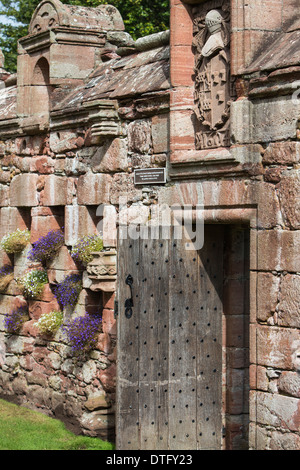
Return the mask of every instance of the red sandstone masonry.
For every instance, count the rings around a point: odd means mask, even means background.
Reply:
[[[250,448],[300,448],[299,425],[299,396],[295,396],[295,373],[292,358],[292,344],[299,339],[298,293],[299,289],[299,174],[296,166],[299,162],[299,142],[289,140],[267,143],[265,151],[253,134],[253,146],[235,146],[245,161],[243,172],[237,166],[228,174],[228,166],[220,164],[212,176],[208,167],[198,181],[196,173],[190,173],[191,179],[171,180],[171,184],[153,190],[153,202],[204,203],[210,214],[208,222],[251,224],[250,320],[250,395],[251,401]],[[68,250],[81,236],[96,233],[96,205],[111,202],[115,214],[120,194],[128,196],[133,216],[140,213],[148,218],[150,212],[144,190],[134,186],[132,180],[132,166],[145,166],[153,163],[157,152],[168,153],[168,114],[149,115],[134,119],[135,106],[127,96],[131,122],[124,120],[124,136],[96,143],[90,139],[91,127],[77,129],[77,113],[70,128],[62,120],[58,123],[64,128],[47,135],[23,135],[0,144],[3,165],[10,168],[0,174],[0,229],[2,236],[18,228],[31,228],[32,243],[52,229],[64,227],[66,244],[48,269],[49,282],[56,283],[63,279],[68,272],[78,272]],[[105,391],[114,398],[116,379],[116,321],[114,317],[114,293],[94,292],[86,284],[79,300],[76,313],[93,312],[103,305],[103,329],[92,358],[81,368],[74,365],[70,357],[62,361],[66,346],[55,339],[42,345],[33,324],[42,313],[58,306],[48,285],[39,301],[28,301],[31,320],[25,323],[21,336],[7,339],[7,352],[17,355],[21,370],[16,378],[14,368],[9,366],[2,373],[4,388],[28,405],[27,392],[33,405],[48,411],[62,408],[78,420],[86,411],[84,404],[90,396]],[[173,162],[188,163],[194,148],[194,130],[191,118],[194,105],[193,96],[194,84],[192,79],[194,60],[191,48],[192,24],[189,9],[181,0],[171,0],[171,97],[170,140]],[[241,422],[237,416],[244,408],[242,383],[245,375],[245,344],[241,341],[246,329],[242,293],[243,281],[234,277],[244,263],[243,255],[237,254],[233,262],[227,265],[229,275],[224,303],[227,314],[224,323],[224,343],[227,347],[227,411],[233,414],[227,421],[227,448],[239,448]],[[259,1],[232,0],[232,70],[234,75],[244,69],[269,37],[276,36],[295,13],[295,0],[286,0],[281,11],[281,0]],[[2,316],[11,308],[25,303],[12,284],[10,290],[0,297],[0,312]],[[63,77],[63,84],[57,77],[65,71],[65,63],[50,70],[54,85],[70,86],[72,79]],[[35,58],[20,67],[20,85],[30,85],[29,62],[34,65]],[[98,425],[92,409],[88,428],[81,423],[85,433],[93,434]],[[240,96],[247,102],[248,84],[242,76]],[[76,74],[87,73],[82,54],[77,63]],[[19,97],[20,110],[25,113],[28,102],[21,89]],[[64,58],[65,54],[60,46],[51,57]],[[2,263],[12,262],[8,256],[1,252]],[[258,216],[249,219],[247,210],[253,210]],[[261,96],[261,105],[270,104],[270,100]],[[246,116],[242,113],[239,125],[243,126]],[[195,157],[203,159],[209,156],[208,152]],[[97,92],[96,86],[85,92]],[[89,67],[94,53],[88,56]],[[55,100],[60,101],[56,92]]]

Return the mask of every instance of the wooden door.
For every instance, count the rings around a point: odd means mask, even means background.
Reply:
[[[185,240],[142,240],[120,239],[118,250],[118,348],[117,371],[117,409],[116,422],[117,448],[121,450],[141,449],[160,450],[220,449],[222,438],[222,296],[223,274],[223,226],[206,226],[204,247],[198,251],[185,250]]]

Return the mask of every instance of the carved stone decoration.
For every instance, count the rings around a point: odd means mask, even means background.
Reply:
[[[44,2],[37,10],[31,22],[30,27],[30,34],[36,34],[42,31],[46,31],[47,29],[51,29],[59,25],[59,18],[58,13],[52,2]]]
[[[96,252],[92,253],[93,259],[87,266],[87,274],[90,279],[96,279],[99,281],[111,281],[115,280],[117,276],[116,259],[116,250],[111,250],[100,252]]]
[[[117,109],[118,106],[116,101],[110,100],[96,100],[91,102],[87,102],[83,104],[83,108],[89,112],[89,120],[91,123],[91,136],[100,140],[101,140],[107,137],[112,137],[117,136],[121,134],[120,120]]]
[[[78,6],[65,4],[58,0],[42,0],[37,7],[32,17],[29,27],[29,35],[35,35],[58,27],[83,30],[86,32],[95,31],[99,32],[116,31],[125,31],[124,23],[118,10],[113,5],[100,5],[96,8]]]
[[[209,11],[206,3],[193,8],[194,16],[194,36],[193,43],[195,54],[195,114],[197,118],[196,131],[196,146],[197,150],[230,146],[229,123],[231,96],[230,61],[230,6],[228,0],[216,0],[209,3]]]

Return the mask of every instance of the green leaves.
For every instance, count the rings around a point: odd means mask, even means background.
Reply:
[[[64,0],[62,3],[80,6],[93,7],[95,8],[102,4],[110,4],[116,7],[120,12],[123,18],[126,30],[135,40],[141,37],[161,31],[169,29],[169,0],[70,0]],[[0,8],[0,14],[14,21],[14,24],[9,24],[0,21],[1,32],[0,37],[0,46],[5,56],[5,68],[12,73],[16,72],[17,68],[17,41],[28,34],[28,26],[31,20],[33,13],[41,0],[17,0],[13,2],[10,0],[1,0],[2,8]]]

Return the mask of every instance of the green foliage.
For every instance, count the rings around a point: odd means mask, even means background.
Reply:
[[[72,250],[71,255],[73,259],[77,262],[82,263],[85,267],[93,258],[92,252],[99,252],[103,250],[103,241],[101,237],[96,235],[92,235],[90,236],[85,236],[76,243]]]
[[[126,31],[131,34],[134,39],[165,30],[169,29],[169,0],[63,0],[62,3],[81,6],[92,7],[96,7],[102,4],[110,4],[116,7],[120,12],[124,21]],[[0,14],[5,16],[18,23],[13,25],[0,22],[1,29],[0,42],[0,46],[5,56],[5,68],[12,73],[16,72],[17,54],[17,41],[28,34],[28,26],[34,11],[40,2],[40,0],[17,0],[13,2],[10,0],[1,0],[3,6],[0,10]]]
[[[6,253],[11,254],[21,252],[26,246],[30,241],[30,231],[28,230],[23,230],[17,229],[16,231],[6,235],[2,238],[0,244],[0,248],[4,250]]]
[[[25,298],[31,299],[35,299],[40,296],[45,286],[48,282],[47,272],[43,270],[32,270],[27,273],[21,278],[17,280],[19,285],[23,288],[23,294]]]
[[[35,322],[34,326],[37,326],[41,334],[51,335],[55,333],[62,324],[63,320],[63,314],[62,312],[57,310],[50,311],[52,312],[42,314],[42,315],[37,322]]]
[[[113,444],[99,440],[101,439],[85,436],[77,436],[68,431],[63,423],[56,419],[51,418],[42,413],[30,410],[2,400],[0,400],[0,426],[1,430],[0,443],[0,450],[98,450],[114,450]]]

